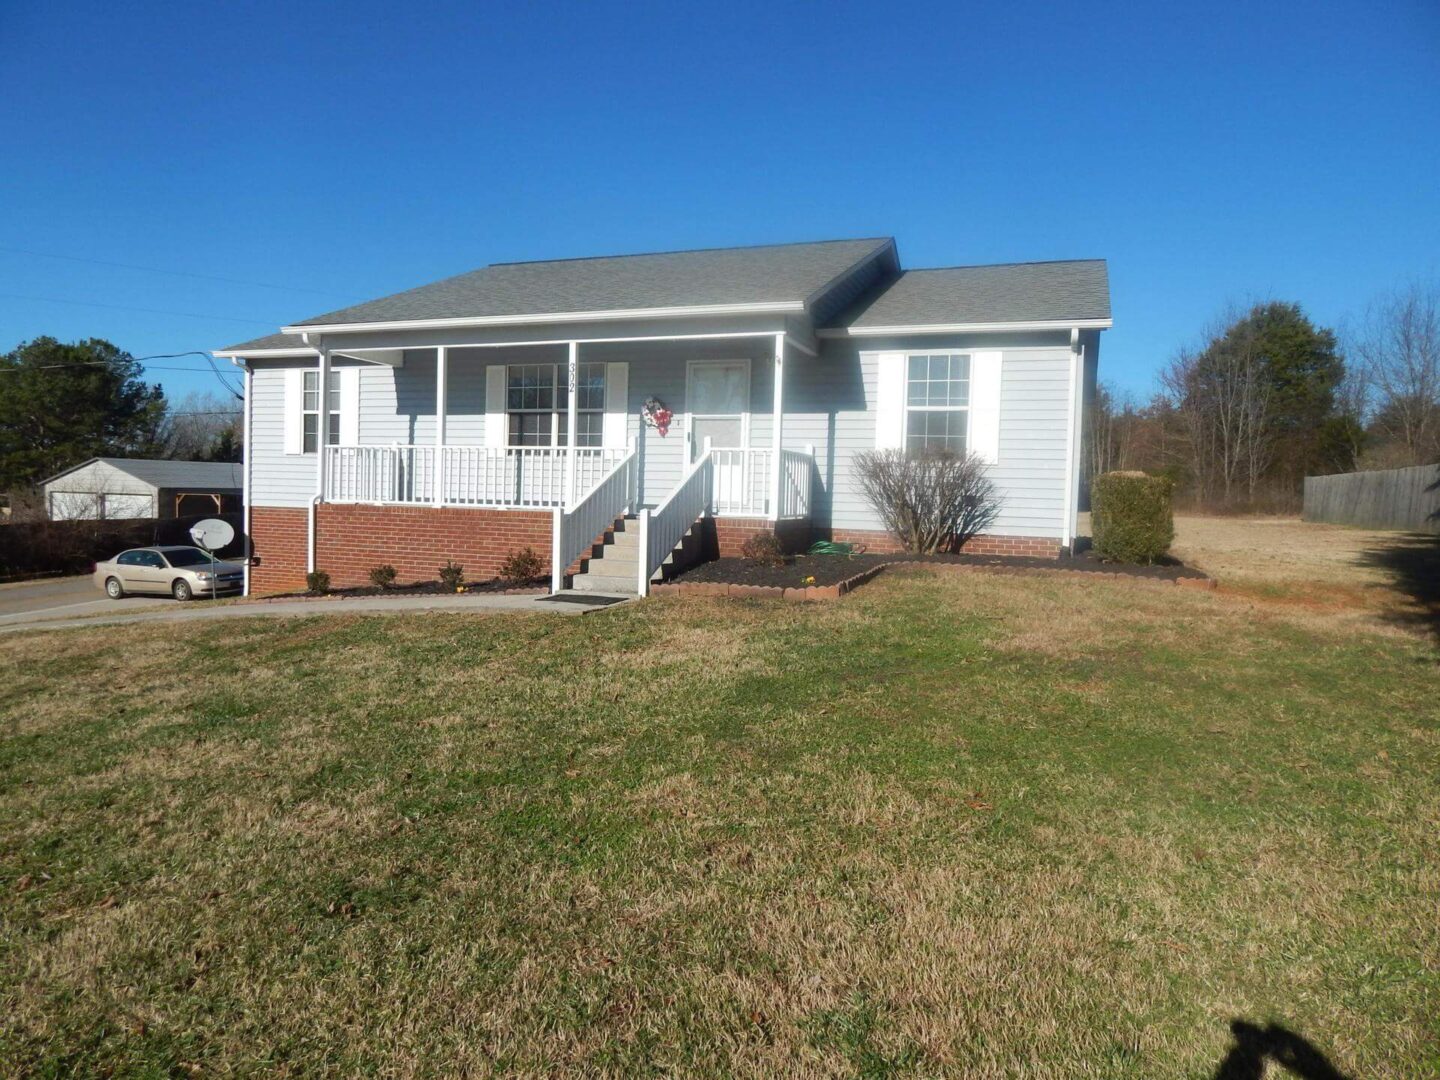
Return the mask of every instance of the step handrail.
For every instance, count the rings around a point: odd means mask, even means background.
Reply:
[[[571,508],[556,507],[553,512],[551,589],[553,594],[563,590],[566,568],[593,545],[595,540],[620,517],[634,509],[638,482],[638,453],[633,443],[627,453],[590,491]]]
[[[682,540],[686,532],[709,509],[713,479],[713,453],[707,439],[703,453],[689,469],[667,498],[653,510],[641,509],[638,514],[639,558],[637,592],[642,598],[648,594],[651,579]]]

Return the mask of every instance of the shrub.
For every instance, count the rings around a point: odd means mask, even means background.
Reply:
[[[330,591],[331,585],[330,575],[323,571],[313,571],[306,574],[306,585],[307,593],[317,596],[326,594]]]
[[[373,568],[369,572],[369,579],[371,584],[383,590],[391,587],[396,580],[397,572],[393,566],[387,564]]]
[[[458,592],[464,583],[463,566],[448,559],[446,564],[437,570],[440,581],[452,592]]]
[[[1000,508],[994,486],[986,475],[986,465],[974,454],[958,455],[949,452],[888,450],[862,452],[855,458],[860,489],[890,531],[910,552],[929,553],[956,549],[992,523]]]
[[[508,584],[515,586],[525,585],[544,574],[546,566],[530,546],[521,550],[511,552],[503,562],[500,571],[500,577]]]
[[[1091,484],[1092,540],[1097,555],[1108,561],[1149,564],[1165,556],[1174,537],[1172,506],[1173,482],[1168,478],[1137,472],[1109,472],[1096,477]]]
[[[762,530],[748,537],[741,546],[740,553],[744,559],[757,564],[767,566],[780,566],[786,563],[786,553],[772,530]]]

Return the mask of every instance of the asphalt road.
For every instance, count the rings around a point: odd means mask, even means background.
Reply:
[[[172,599],[133,596],[112,602],[94,585],[88,575],[48,578],[35,581],[0,585],[0,628],[13,623],[25,623],[38,619],[58,616],[129,613],[153,607],[176,604]]]

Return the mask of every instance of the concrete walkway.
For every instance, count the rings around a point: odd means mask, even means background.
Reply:
[[[32,617],[18,613],[0,619],[0,634],[17,632],[137,623],[202,621],[220,619],[278,617],[307,617],[354,614],[408,614],[431,611],[483,614],[499,611],[523,611],[561,615],[577,615],[606,608],[574,603],[540,602],[544,597],[532,594],[471,595],[461,596],[443,595],[273,601],[252,603],[195,601],[184,604],[166,600],[163,607],[102,614],[55,615],[38,612]],[[124,609],[128,601],[111,602],[112,608]]]

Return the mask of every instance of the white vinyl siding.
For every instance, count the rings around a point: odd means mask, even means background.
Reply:
[[[934,341],[921,338],[882,342],[874,352],[851,340],[823,339],[818,358],[790,349],[786,365],[784,447],[799,450],[813,444],[816,452],[815,521],[821,527],[874,530],[882,527],[854,484],[853,457],[877,446],[881,356],[895,356],[901,366],[907,353],[962,352],[971,355],[971,444],[981,454],[979,405],[980,357],[991,355],[998,401],[992,426],[996,464],[989,470],[1003,501],[995,533],[1057,538],[1062,535],[1070,352],[1057,336],[1010,343],[979,335]],[[581,362],[607,363],[605,442],[635,440],[642,463],[642,503],[652,507],[669,494],[686,466],[686,368],[691,359],[751,359],[749,446],[770,447],[772,430],[773,338],[758,337],[726,340],[625,343],[581,346]],[[435,443],[435,362],[433,350],[408,350],[401,368],[367,364],[356,371],[358,394],[357,441],[363,445]],[[257,362],[253,381],[252,502],[260,506],[306,506],[316,491],[315,457],[285,453],[285,361]],[[490,367],[529,362],[564,363],[564,347],[449,350],[447,443],[482,446],[490,440],[486,388]],[[640,404],[653,395],[675,412],[675,422],[664,439],[640,422]],[[617,401],[610,371],[625,364],[625,402]],[[299,359],[287,366],[314,367]]]

